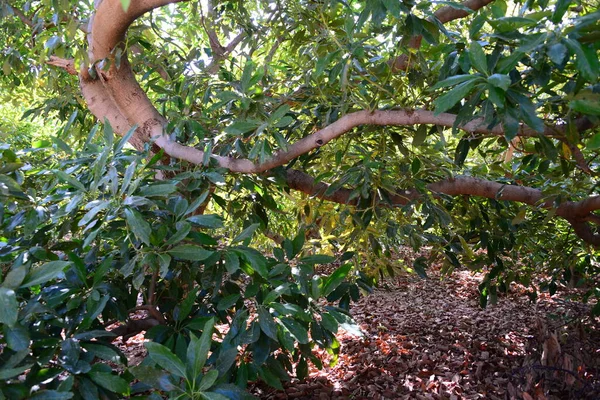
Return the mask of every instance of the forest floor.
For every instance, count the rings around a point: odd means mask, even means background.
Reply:
[[[497,304],[480,309],[478,287],[484,275],[459,270],[441,280],[439,272],[429,271],[428,280],[406,274],[384,282],[371,294],[351,306],[351,313],[363,332],[362,337],[342,330],[338,335],[341,346],[338,362],[329,367],[330,356],[326,352],[319,353],[325,366],[321,371],[312,367],[308,378],[302,382],[295,380],[284,384],[284,390],[275,390],[263,384],[254,384],[250,392],[261,399],[275,400],[292,399],[496,399],[552,400],[557,399],[600,399],[600,320],[590,320],[590,305],[568,300],[573,291],[563,289],[553,296],[541,293],[537,303],[531,302],[524,287],[512,286],[509,295],[499,296]],[[145,355],[141,333],[121,346],[133,366]]]
[[[321,370],[314,368],[304,383],[294,380],[286,384],[282,392],[260,385],[253,388],[253,394],[263,399],[383,399],[600,399],[600,320],[589,321],[590,306],[568,300],[570,291],[564,290],[552,296],[541,294],[537,303],[532,303],[523,288],[516,288],[485,309],[479,307],[478,286],[485,275],[460,271],[442,279],[435,271],[426,280],[413,275],[401,276],[393,280],[388,280],[371,294],[352,306],[351,313],[363,332],[362,337],[343,332],[337,336],[342,344],[338,362]],[[328,356],[323,354],[324,365]]]

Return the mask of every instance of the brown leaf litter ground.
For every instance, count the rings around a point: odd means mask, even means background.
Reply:
[[[568,300],[571,291],[565,289],[553,296],[541,295],[538,303],[531,303],[524,288],[514,288],[510,294],[499,299],[497,304],[481,309],[478,303],[478,286],[485,275],[461,271],[443,279],[435,272],[427,279],[406,275],[387,281],[371,294],[352,306],[351,313],[365,334],[361,337],[343,331],[338,334],[341,347],[338,363],[321,369],[311,368],[309,377],[303,382],[296,380],[286,383],[282,392],[260,383],[252,386],[252,393],[262,399],[493,399],[551,400],[556,399],[600,399],[600,321],[588,319],[590,306]],[[130,365],[137,365],[146,356],[141,333],[120,347],[128,356]],[[320,353],[326,366],[331,358],[325,353]]]
[[[364,332],[363,338],[342,332],[338,337],[342,345],[338,363],[322,370],[313,369],[305,382],[293,381],[285,385],[284,391],[276,391],[263,386],[254,388],[254,394],[264,399],[543,399],[600,399],[600,325],[598,320],[582,324],[568,321],[583,319],[589,314],[589,306],[567,300],[568,290],[554,296],[542,295],[537,304],[531,303],[524,290],[518,290],[484,309],[479,308],[477,287],[485,275],[463,271],[441,280],[438,273],[425,280],[414,276],[403,276],[385,285],[352,307],[351,313]]]

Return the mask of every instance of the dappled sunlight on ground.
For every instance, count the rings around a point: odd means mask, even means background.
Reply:
[[[366,335],[359,337],[343,332],[338,336],[343,346],[337,364],[322,370],[312,369],[306,382],[293,381],[285,386],[285,391],[276,391],[259,385],[254,393],[265,399],[459,399],[491,399],[520,398],[530,399],[599,398],[598,371],[600,360],[592,354],[598,350],[598,335],[591,337],[575,346],[581,350],[586,347],[592,357],[572,357],[566,351],[578,352],[565,346],[565,353],[556,360],[570,357],[586,364],[589,375],[579,374],[576,379],[566,380],[567,373],[558,372],[565,365],[540,365],[543,344],[538,339],[540,328],[547,319],[549,303],[542,298],[540,304],[532,304],[524,291],[517,288],[507,297],[500,297],[497,303],[484,310],[479,307],[477,287],[484,275],[460,271],[441,281],[437,275],[425,280],[412,276],[399,277],[352,307],[352,313]]]

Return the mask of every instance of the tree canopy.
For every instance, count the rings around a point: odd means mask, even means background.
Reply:
[[[598,272],[596,247],[600,245],[600,198],[597,187],[600,141],[600,13],[594,0],[467,0],[463,2],[402,0],[241,1],[111,0],[81,1],[52,0],[0,1],[0,6],[3,56],[0,82],[6,104],[29,104],[24,116],[60,122],[51,136],[8,134],[0,150],[1,246],[0,322],[5,325],[0,345],[10,348],[0,374],[8,383],[0,387],[8,398],[26,398],[15,377],[28,370],[31,382],[43,383],[42,369],[57,356],[57,373],[68,370],[70,382],[44,386],[39,393],[73,393],[84,398],[130,393],[128,377],[91,362],[94,356],[115,361],[120,357],[109,342],[95,343],[89,339],[124,333],[104,331],[109,320],[126,320],[132,308],[148,311],[145,329],[153,332],[148,348],[152,362],[131,370],[136,377],[167,392],[176,392],[177,380],[185,377],[189,393],[206,391],[208,398],[243,395],[229,384],[259,378],[275,386],[292,371],[305,376],[308,361],[319,364],[311,350],[314,343],[336,354],[336,328],[351,323],[344,311],[375,279],[405,268],[426,277],[429,263],[441,260],[446,272],[465,267],[490,271],[480,288],[482,306],[516,282],[529,286],[533,277],[543,280],[538,288],[554,291],[561,283],[592,282],[586,297],[600,297],[593,278]],[[428,253],[406,264],[393,255],[402,245]],[[315,273],[315,265],[336,261],[339,265],[330,276]],[[46,333],[57,341],[32,350],[28,343]],[[220,342],[211,341],[214,323],[229,325]],[[335,308],[316,302],[322,296],[338,303]],[[48,324],[33,322],[43,315]]]

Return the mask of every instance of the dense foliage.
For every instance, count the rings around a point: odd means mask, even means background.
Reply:
[[[0,156],[0,349],[0,398],[117,398],[157,389],[175,398],[242,398],[246,382],[260,379],[277,388],[289,375],[306,376],[309,363],[320,366],[314,346],[325,348],[336,361],[338,326],[352,329],[347,309],[377,279],[404,269],[426,277],[428,265],[440,261],[448,274],[458,267],[489,271],[479,290],[483,307],[517,282],[528,287],[534,300],[538,289],[553,292],[566,285],[584,287],[585,300],[600,298],[596,223],[600,106],[599,13],[592,1],[544,0],[520,2],[469,0],[464,3],[396,1],[226,1],[176,2],[153,0],[151,13],[133,17],[131,27],[114,17],[136,8],[136,2],[103,0],[94,19],[117,27],[94,25],[92,1],[1,1],[2,97],[7,104],[29,104],[24,118],[43,117],[49,134],[39,134],[4,110]],[[148,357],[141,365],[127,367],[124,355],[110,342],[117,336],[127,336],[146,330]],[[127,93],[130,66],[152,104],[135,91]],[[128,34],[101,56],[103,40],[120,29]],[[396,251],[405,245],[423,253],[415,260],[400,260]],[[319,264],[335,264],[330,275],[319,273]],[[147,133],[154,125],[165,134],[157,139]],[[144,320],[130,319],[144,312]]]
[[[298,377],[307,374],[307,362],[321,363],[311,352],[315,343],[335,354],[338,345],[334,335],[339,325],[351,323],[346,313],[350,296],[358,297],[356,284],[342,283],[352,267],[343,263],[331,276],[324,278],[315,273],[315,265],[334,261],[330,256],[302,256],[304,232],[274,249],[270,258],[247,246],[259,224],[252,224],[235,236],[234,229],[224,229],[222,216],[197,213],[209,194],[208,184],[225,179],[215,169],[176,174],[172,179],[155,182],[153,164],[142,155],[123,150],[125,139],[113,144],[113,131],[106,125],[103,146],[89,144],[83,152],[70,152],[56,159],[51,148],[40,147],[16,153],[7,148],[2,150],[4,171],[13,170],[15,180],[5,177],[6,197],[12,199],[3,212],[4,240],[1,252],[3,262],[2,303],[0,318],[3,324],[2,380],[6,398],[28,398],[31,387],[45,383],[44,390],[35,393],[35,398],[71,398],[71,391],[84,398],[111,397],[147,390],[148,385],[180,395],[176,379],[186,378],[184,390],[192,399],[204,390],[239,397],[240,391],[222,383],[237,382],[243,388],[247,381],[259,377],[277,388],[295,364]],[[97,358],[117,364],[126,363],[126,358],[110,341],[118,334],[126,338],[139,332],[140,328],[149,330],[149,363],[129,369],[123,378],[112,374],[108,365],[93,361]],[[155,319],[131,320],[125,329],[104,330],[114,320],[127,321],[135,309],[148,310]],[[316,301],[324,295],[341,307],[324,306]],[[198,190],[201,194],[190,203],[183,194]],[[26,370],[28,378],[23,382],[9,382]],[[128,380],[134,377],[143,382],[130,389]],[[53,379],[66,371],[71,375],[68,379]],[[23,166],[24,161],[36,162],[40,167]],[[165,369],[167,373],[152,368],[154,362]],[[218,340],[212,341],[214,323]],[[160,313],[150,308],[160,305]],[[273,350],[282,348],[275,357]]]

